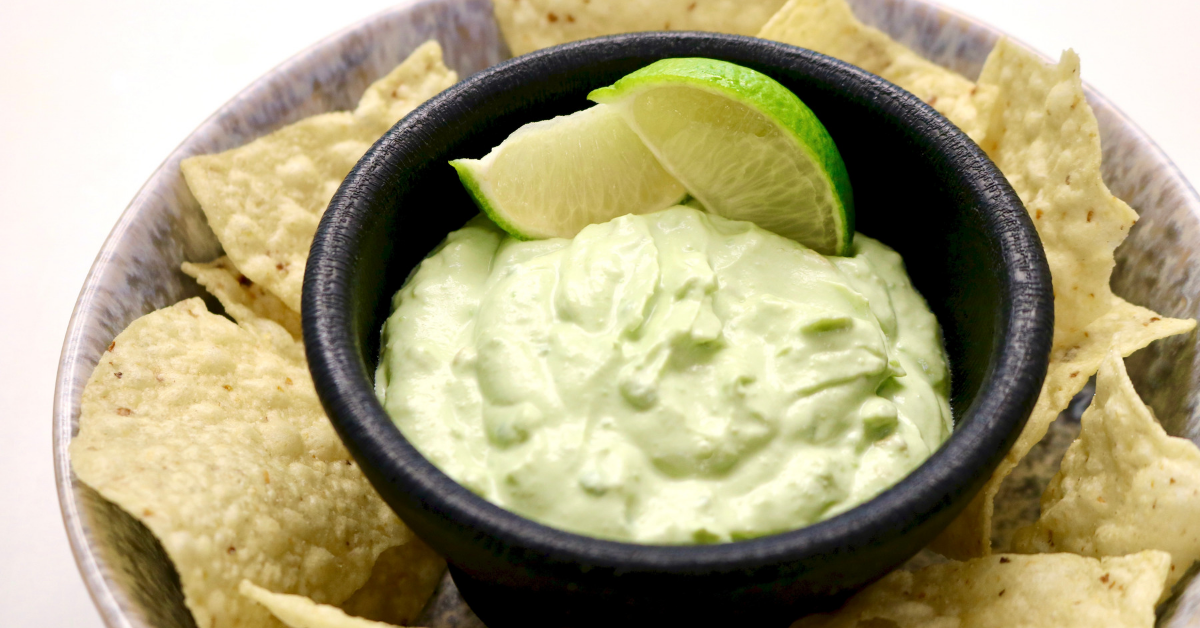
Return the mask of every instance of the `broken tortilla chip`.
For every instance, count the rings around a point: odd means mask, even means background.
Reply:
[[[278,298],[242,274],[225,255],[209,263],[195,263],[185,262],[182,266],[183,272],[192,277],[221,303],[227,313],[238,323],[247,323],[256,319],[267,319],[279,324],[295,339],[301,339],[301,325],[299,313],[291,309]]]
[[[783,4],[785,0],[493,0],[494,13],[505,40],[514,56],[571,41],[619,33],[662,30],[708,31],[753,36]]]
[[[1088,628],[1099,626],[1114,628],[1153,628],[1155,621],[1155,605],[1163,591],[1170,557],[1162,552],[1148,551],[1128,556],[1097,559],[1068,554],[998,555],[961,562],[943,562],[913,572],[895,571],[853,597],[836,613],[809,616],[792,624],[792,628],[1053,628]]]
[[[349,615],[337,607],[318,603],[307,597],[299,595],[275,593],[254,584],[248,580],[242,580],[239,589],[240,593],[270,611],[273,616],[290,628],[396,628],[393,624],[386,623]]]
[[[262,328],[273,327],[277,333],[267,337],[207,311],[201,299],[193,298],[137,319],[116,338],[101,358],[82,394],[79,432],[70,445],[71,464],[79,479],[143,523],[158,538],[177,569],[186,603],[200,628],[280,626],[266,610],[238,594],[237,585],[247,577],[278,590],[299,593],[333,605],[345,601],[368,580],[378,556],[387,549],[413,542],[414,536],[382,502],[340,442],[321,408],[304,362],[278,353],[273,338],[282,337],[296,344],[280,326],[265,320],[257,321]]]
[[[791,0],[765,24],[758,37],[811,49],[860,67],[885,79],[916,95],[945,116],[975,141],[979,142],[985,133],[996,89],[989,86],[977,86],[975,82],[925,59],[879,30],[865,25],[857,19],[846,0]]]
[[[356,162],[377,139],[404,115],[458,80],[455,73],[444,66],[440,46],[431,40],[418,48],[400,66],[368,88],[355,112],[335,112],[309,117],[238,148],[213,155],[196,156],[184,160],[180,168],[231,262],[249,279],[279,297],[292,310],[299,312],[302,282],[307,255],[318,224],[334,193]]]
[[[192,277],[217,299],[229,316],[243,328],[253,333],[273,348],[277,354],[306,368],[307,363],[301,336],[300,315],[285,305],[276,297],[248,279],[234,267],[226,256],[207,264],[183,263],[181,267],[184,273]]]
[[[1081,434],[1066,452],[1057,475],[1051,481],[1041,500],[1042,513],[1037,523],[1019,530],[1014,538],[1014,550],[1021,552],[1066,552],[1095,557],[1121,555],[1151,549],[1169,552],[1172,558],[1168,585],[1173,585],[1200,556],[1200,449],[1190,440],[1169,436],[1136,393],[1120,354],[1111,351],[1105,358],[1098,372],[1095,397],[1082,418]]]

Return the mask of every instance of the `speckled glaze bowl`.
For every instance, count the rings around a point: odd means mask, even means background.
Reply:
[[[80,396],[84,384],[109,341],[135,318],[203,291],[178,270],[183,260],[206,261],[218,255],[221,249],[179,174],[178,163],[187,156],[232,148],[309,115],[352,107],[363,90],[427,38],[436,38],[445,50],[447,63],[465,77],[510,56],[497,30],[489,0],[409,0],[334,35],[289,60],[239,93],[169,154],[131,202],[100,251],[82,289],[64,341],[54,405],[54,459],[65,526],[83,578],[106,625],[112,628],[172,628],[195,626],[183,604],[177,577],[160,546],[146,528],[81,484],[71,473],[66,449],[77,430]],[[1111,190],[1141,213],[1141,219],[1119,251],[1113,285],[1118,295],[1171,316],[1196,317],[1200,295],[1200,198],[1171,162],[1137,126],[1093,89],[1087,96],[1098,118],[1104,150],[1104,176]],[[932,60],[969,77],[976,76],[1000,31],[920,0],[850,0],[858,16]],[[1195,336],[1161,341],[1126,360],[1136,386],[1171,434],[1200,439],[1200,367]],[[436,628],[447,626],[480,626],[447,580],[416,624]],[[1160,610],[1159,628],[1183,628],[1200,619],[1200,586],[1193,583]]]
[[[972,498],[1013,443],[1033,407],[1046,370],[1053,327],[1053,302],[1049,270],[1032,221],[1002,174],[973,141],[921,100],[872,74],[812,51],[762,39],[710,33],[651,32],[620,35],[571,43],[523,55],[468,78],[422,105],[383,136],[348,175],[320,222],[307,263],[302,310],[306,351],[317,391],[339,435],[381,496],[421,538],[446,558],[458,589],[482,620],[491,627],[658,626],[673,622],[694,626],[751,625],[784,626],[798,616],[825,609],[909,559],[936,536]],[[955,432],[928,461],[883,494],[840,515],[801,529],[750,540],[707,545],[655,546],[601,540],[550,528],[488,503],[435,468],[400,433],[375,396],[374,377],[380,333],[394,294],[427,252],[478,212],[447,162],[455,157],[480,157],[522,125],[588,108],[587,94],[657,60],[695,55],[732,62],[767,74],[800,97],[820,119],[838,146],[853,185],[858,230],[878,236],[902,255],[911,278],[942,324],[951,371]],[[898,208],[914,201],[921,207],[921,220]]]

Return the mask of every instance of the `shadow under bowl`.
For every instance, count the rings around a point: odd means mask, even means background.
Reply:
[[[1046,370],[1052,334],[1053,304],[1049,270],[1035,229],[1003,175],[968,137],[916,97],[858,68],[808,50],[749,37],[673,32],[623,35],[573,43],[513,59],[471,77],[439,95],[403,119],[368,152],[345,181],[321,221],[306,269],[302,310],[306,349],[318,394],[343,441],[383,498],[421,538],[446,557],[461,594],[488,626],[652,625],[667,622],[712,625],[733,621],[783,624],[807,612],[825,609],[908,559],[940,532],[972,498],[1019,434],[1035,401]],[[390,312],[391,297],[416,265],[447,235],[478,213],[447,160],[482,156],[521,125],[587,108],[586,94],[658,59],[687,56],[719,58],[764,72],[795,92],[821,119],[839,147],[854,187],[858,231],[880,239],[903,255],[910,276],[942,324],[952,375],[953,435],[925,464],[881,495],[845,513],[806,528],[747,541],[701,546],[652,546],[601,540],[549,528],[493,505],[465,489],[428,462],[401,434],[374,395],[373,380],[382,324]]]

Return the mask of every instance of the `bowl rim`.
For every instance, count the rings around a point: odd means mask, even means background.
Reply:
[[[311,248],[301,301],[306,353],[319,397],[344,443],[386,499],[386,485],[395,485],[441,517],[504,544],[540,555],[544,561],[578,563],[630,572],[692,573],[698,570],[743,570],[830,554],[902,536],[951,499],[960,510],[969,500],[960,496],[982,486],[980,460],[989,474],[1022,429],[1034,405],[1048,365],[1053,325],[1053,299],[1048,265],[1031,218],[1001,172],[972,140],[919,98],[877,76],[845,62],[806,49],[752,37],[712,33],[672,31],[613,35],[563,44],[510,59],[470,77],[426,102],[393,127],[367,152],[344,181],[321,220]],[[954,163],[963,178],[974,180],[992,202],[983,219],[991,228],[1005,272],[999,277],[1003,296],[990,361],[974,401],[959,418],[949,439],[916,469],[881,494],[838,515],[806,527],[747,540],[705,545],[642,544],[597,538],[553,528],[504,509],[469,491],[425,459],[402,435],[375,396],[373,378],[359,357],[351,307],[351,272],[361,255],[355,247],[362,233],[362,222],[370,214],[368,197],[398,158],[400,137],[422,134],[423,125],[443,122],[442,107],[454,107],[488,84],[512,85],[522,71],[555,64],[555,60],[592,55],[619,58],[626,46],[649,40],[720,45],[775,54],[872,89],[890,108],[914,115],[896,116],[939,150],[968,160]]]

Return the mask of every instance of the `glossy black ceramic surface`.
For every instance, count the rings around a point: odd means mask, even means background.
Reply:
[[[807,612],[824,608],[903,562],[931,540],[969,501],[1013,442],[1034,403],[1045,372],[1051,339],[1053,309],[1049,271],[1035,230],[1006,180],[975,144],[921,100],[871,74],[823,55],[778,43],[735,36],[674,32],[624,35],[569,44],[517,58],[476,74],[436,97],[402,120],[365,155],[335,196],[314,241],[305,277],[303,308],[305,344],[317,390],[339,434],[381,495],[422,539],[446,556],[463,596],[489,626],[710,625],[755,621],[781,626]],[[824,123],[844,156],[854,190],[859,231],[884,241],[903,255],[912,279],[941,321],[952,368],[955,430],[949,441],[913,474],[868,503],[808,528],[749,541],[705,546],[650,546],[603,541],[551,529],[498,508],[464,489],[425,460],[401,435],[374,396],[373,379],[381,326],[389,312],[391,297],[418,262],[446,236],[477,212],[447,160],[481,156],[522,124],[586,108],[586,93],[662,57],[705,56],[741,64],[769,74],[799,95]]]

